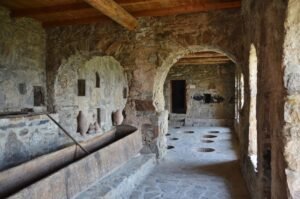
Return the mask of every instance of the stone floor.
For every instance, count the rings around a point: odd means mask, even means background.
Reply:
[[[132,199],[157,199],[159,198],[168,199],[248,199],[249,195],[242,178],[239,166],[237,154],[237,145],[236,140],[228,128],[214,127],[203,128],[195,127],[179,127],[181,128],[169,127],[168,145],[175,147],[168,150],[168,154],[165,157],[155,168],[148,178],[138,187],[135,190],[131,196]],[[215,151],[208,152],[212,149]]]

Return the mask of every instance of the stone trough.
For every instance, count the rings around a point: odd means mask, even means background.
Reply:
[[[122,125],[108,132],[101,136],[97,137],[85,142],[81,142],[81,145],[91,153],[87,156],[80,148],[75,145],[70,146],[55,152],[47,154],[7,170],[0,172],[0,198],[9,196],[9,198],[24,198],[38,199],[42,198],[53,199],[58,199],[71,198],[86,189],[92,184],[121,166],[138,153],[142,147],[142,140],[140,131],[134,127]]]

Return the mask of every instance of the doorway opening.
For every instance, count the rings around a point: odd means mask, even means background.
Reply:
[[[171,83],[171,88],[172,96],[171,94],[172,109],[172,113],[178,113],[185,114],[186,112],[186,81],[184,80],[172,80]]]

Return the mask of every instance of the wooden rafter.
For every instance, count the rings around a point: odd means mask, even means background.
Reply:
[[[89,4],[93,7],[100,11],[105,15],[109,17],[121,25],[130,30],[131,30],[135,29],[138,25],[138,23],[136,19],[131,15],[123,8],[117,4],[117,3],[112,0],[83,0]]]
[[[214,10],[227,9],[240,8],[242,2],[238,1],[233,1],[231,2],[222,2],[202,3],[196,3],[180,6],[151,10],[147,10],[136,12],[135,11],[134,16],[165,16],[172,15],[189,13],[202,12],[210,11]]]
[[[179,61],[175,64],[178,65],[192,65],[211,64],[224,64],[232,62],[227,56],[219,53],[210,51],[205,51],[207,52],[201,52],[189,54],[185,56],[178,60]]]
[[[43,22],[44,26],[49,26],[92,23],[98,22],[107,18],[102,13],[103,13],[116,21],[127,28],[132,29],[138,24],[134,18],[135,17],[150,16],[163,16],[208,11],[215,10],[240,8],[241,4],[240,0],[225,1],[215,0],[205,0],[190,2],[192,1],[164,0],[116,0],[116,2],[111,4],[112,0],[83,0],[89,3],[82,2],[56,6],[19,9],[12,10],[12,16],[17,17],[32,17]],[[97,2],[100,2],[101,9],[97,8],[98,10],[95,9]],[[109,6],[114,5],[113,8]],[[117,6],[115,10],[115,6]]]

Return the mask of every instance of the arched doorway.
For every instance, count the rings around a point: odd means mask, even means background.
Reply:
[[[188,109],[201,109],[215,99],[213,94],[217,94],[220,90],[224,89],[225,83],[220,81],[228,78],[230,82],[231,90],[228,96],[221,94],[225,103],[221,105],[223,109],[229,108],[232,112],[232,121],[234,121],[235,108],[237,100],[241,100],[238,107],[241,108],[243,103],[243,93],[237,97],[235,90],[235,80],[239,80],[239,87],[243,86],[243,78],[235,78],[236,74],[243,76],[239,65],[232,55],[217,48],[196,46],[170,54],[157,71],[154,84],[153,97],[154,105],[158,115],[164,115],[170,111],[174,113],[182,112],[173,108],[164,94],[164,90],[168,84],[172,87],[172,80],[176,79],[181,81],[185,80],[186,93],[182,93],[188,101],[192,102],[196,101],[197,105],[201,107],[196,107],[192,104],[187,104],[186,110],[185,114],[190,114]],[[168,131],[168,125],[158,127],[165,127],[162,132],[168,132],[167,136],[161,135],[162,142],[166,140],[168,152],[162,164],[163,170],[168,164],[168,171],[164,170],[163,174],[167,177],[168,173],[177,174],[184,174],[188,173],[192,176],[198,175],[192,171],[202,172],[204,177],[207,171],[211,172],[217,175],[223,172],[230,175],[227,180],[235,189],[244,190],[242,198],[247,198],[246,186],[243,182],[241,173],[235,168],[239,168],[239,163],[236,149],[238,145],[233,132],[230,128],[218,127],[196,126],[194,121],[193,124],[189,124],[181,126],[170,126]],[[209,64],[209,62],[202,62],[196,71],[190,72],[190,76],[185,75],[181,78],[175,75],[170,76],[170,72],[176,74],[176,71],[182,73],[185,69],[180,70],[179,66],[192,68],[196,66],[180,66],[187,57],[200,56],[207,52],[218,55],[216,57],[226,58],[229,62],[221,63],[215,61],[214,66]],[[209,81],[206,81],[204,86],[199,83],[193,83],[193,78],[196,73],[202,73],[200,80],[208,77]],[[213,87],[210,83],[218,78],[222,80],[214,82]],[[199,90],[208,88],[209,92],[206,93]],[[202,72],[206,70],[211,70],[209,75]],[[230,71],[232,73],[222,73],[222,71]],[[208,108],[213,107],[215,104],[210,104]],[[226,70],[225,67],[229,68],[233,65],[233,68]],[[195,100],[198,97],[196,93],[200,94],[199,99]],[[232,172],[227,171],[226,169],[230,168]],[[231,195],[235,195],[233,189]],[[216,79],[209,79],[214,77],[215,75]],[[214,173],[214,169],[219,172]],[[169,122],[164,121],[165,124]]]
[[[158,117],[159,124],[158,135],[158,149],[163,152],[160,153],[163,154],[166,147],[166,142],[165,135],[168,130],[168,122],[167,120],[168,112],[165,108],[164,89],[164,84],[167,76],[172,66],[180,59],[189,54],[202,52],[207,51],[211,51],[222,54],[228,57],[235,65],[238,71],[242,71],[241,69],[240,62],[238,62],[236,57],[230,52],[228,52],[218,47],[212,46],[203,46],[197,45],[195,46],[191,46],[181,50],[172,52],[166,58],[158,69],[154,78],[153,95],[153,104],[157,113]]]
[[[182,58],[186,55],[193,53],[196,53],[206,51],[211,51],[220,53],[227,56],[230,59],[235,63],[237,67],[241,67],[240,66],[235,57],[229,52],[227,52],[217,47],[209,46],[191,46],[187,48],[182,50],[170,53],[168,57],[166,58],[158,69],[155,76],[154,80],[153,95],[153,104],[157,112],[161,112],[165,110],[165,102],[163,92],[163,86],[166,79],[168,73],[171,68],[178,60]]]

